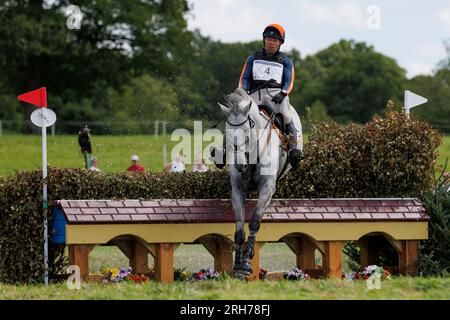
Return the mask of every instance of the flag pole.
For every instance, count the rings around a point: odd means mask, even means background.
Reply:
[[[410,119],[409,97],[407,90],[406,90],[404,94],[404,112],[407,119]]]
[[[34,125],[42,127],[42,165],[43,187],[43,207],[44,229],[44,280],[46,287],[49,281],[48,250],[49,245],[48,230],[48,218],[47,220],[48,208],[47,185],[45,180],[47,176],[47,149],[46,136],[47,120],[51,126],[56,120],[56,116],[53,111],[47,109],[47,96],[46,87],[42,87],[40,88],[17,96],[18,100],[40,107],[40,109],[34,111],[31,115],[31,119]]]
[[[45,285],[48,285],[49,278],[48,265],[48,221],[47,217],[48,207],[47,188],[47,184],[45,180],[47,176],[47,152],[46,133],[47,129],[46,124],[46,108],[41,108],[42,116],[42,161],[43,171],[42,169],[43,175],[43,203],[44,225],[44,279]]]

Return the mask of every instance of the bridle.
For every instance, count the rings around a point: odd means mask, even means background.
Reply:
[[[242,122],[238,124],[234,124],[228,121],[228,119],[227,118],[226,123],[230,125],[230,126],[237,127],[244,125],[247,121],[250,123],[250,128],[254,128],[255,124],[254,120],[252,119],[250,115],[247,118],[247,119]]]

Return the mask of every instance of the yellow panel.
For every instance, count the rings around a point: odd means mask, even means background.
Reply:
[[[112,224],[103,225],[99,224],[91,225],[66,225],[66,239],[68,244],[103,244],[118,236],[125,235],[132,235],[137,236],[149,243],[191,243],[200,237],[207,234],[220,234],[234,241],[235,223],[194,223],[192,224]],[[357,240],[366,234],[374,232],[384,232],[396,240],[416,240],[428,238],[427,222],[310,222],[306,223],[298,222],[289,223],[262,223],[257,236],[257,241],[270,242],[277,241],[287,234],[296,233],[304,233],[319,241],[344,240]],[[245,229],[248,235],[248,223]]]

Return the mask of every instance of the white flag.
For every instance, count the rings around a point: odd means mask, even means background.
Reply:
[[[405,100],[404,108],[407,110],[408,110],[414,107],[422,104],[428,102],[428,99],[427,99],[408,90],[405,90],[404,100]]]

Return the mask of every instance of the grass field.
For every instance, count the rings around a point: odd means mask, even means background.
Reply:
[[[130,158],[132,154],[139,154],[141,162],[148,171],[163,171],[163,146],[166,145],[166,159],[170,162],[170,154],[172,149],[179,141],[172,141],[169,135],[147,136],[93,136],[93,151],[99,162],[99,167],[102,171],[113,172],[123,172],[130,164]],[[13,174],[15,170],[30,170],[42,167],[41,140],[40,135],[5,135],[0,138],[0,176],[7,176]],[[83,162],[76,136],[65,136],[48,137],[48,165],[55,167],[83,168]],[[439,151],[438,165],[443,165],[446,158],[450,158],[450,136],[445,136]],[[197,155],[192,151],[192,160]],[[204,142],[203,146],[210,144],[210,142]],[[191,170],[189,164],[187,170]]]
[[[114,285],[102,284],[82,284],[81,290],[69,290],[65,283],[53,284],[47,287],[43,285],[16,286],[0,284],[0,299],[121,299],[142,299],[146,300],[175,299],[197,300],[202,299],[237,299],[256,300],[261,299],[268,300],[319,299],[356,299],[360,300],[381,299],[391,300],[396,299],[450,299],[450,278],[422,278],[398,277],[388,281],[382,281],[380,289],[369,290],[365,281],[349,281],[343,280],[269,281],[265,280],[254,283],[248,283],[234,279],[199,282],[177,282],[172,285],[159,284],[153,281],[143,284],[118,284]]]
[[[289,281],[285,280],[275,281],[265,280],[254,283],[248,283],[233,279],[218,280],[202,282],[176,282],[172,285],[166,285],[151,281],[144,284],[131,284],[123,283],[114,285],[97,283],[83,283],[80,290],[69,290],[65,282],[52,284],[47,287],[43,285],[6,285],[0,284],[0,299],[113,299],[141,299],[145,300],[176,299],[194,300],[201,299],[226,299],[264,300],[353,299],[363,300],[380,299],[450,299],[450,278],[428,278],[394,277],[389,281],[381,281],[381,289],[369,290],[365,281],[323,280]],[[196,272],[201,268],[213,267],[213,258],[201,245],[182,245],[175,252],[174,256],[175,267],[180,268],[186,267],[187,271]],[[291,269],[295,266],[295,256],[285,244],[266,244],[261,251],[261,266],[268,269],[269,273]],[[103,267],[127,267],[128,261],[116,247],[96,247],[90,255],[90,272],[98,274]],[[343,260],[344,273],[348,271],[345,254]],[[320,259],[316,256],[316,262],[320,264]],[[150,257],[149,266],[153,263]]]

